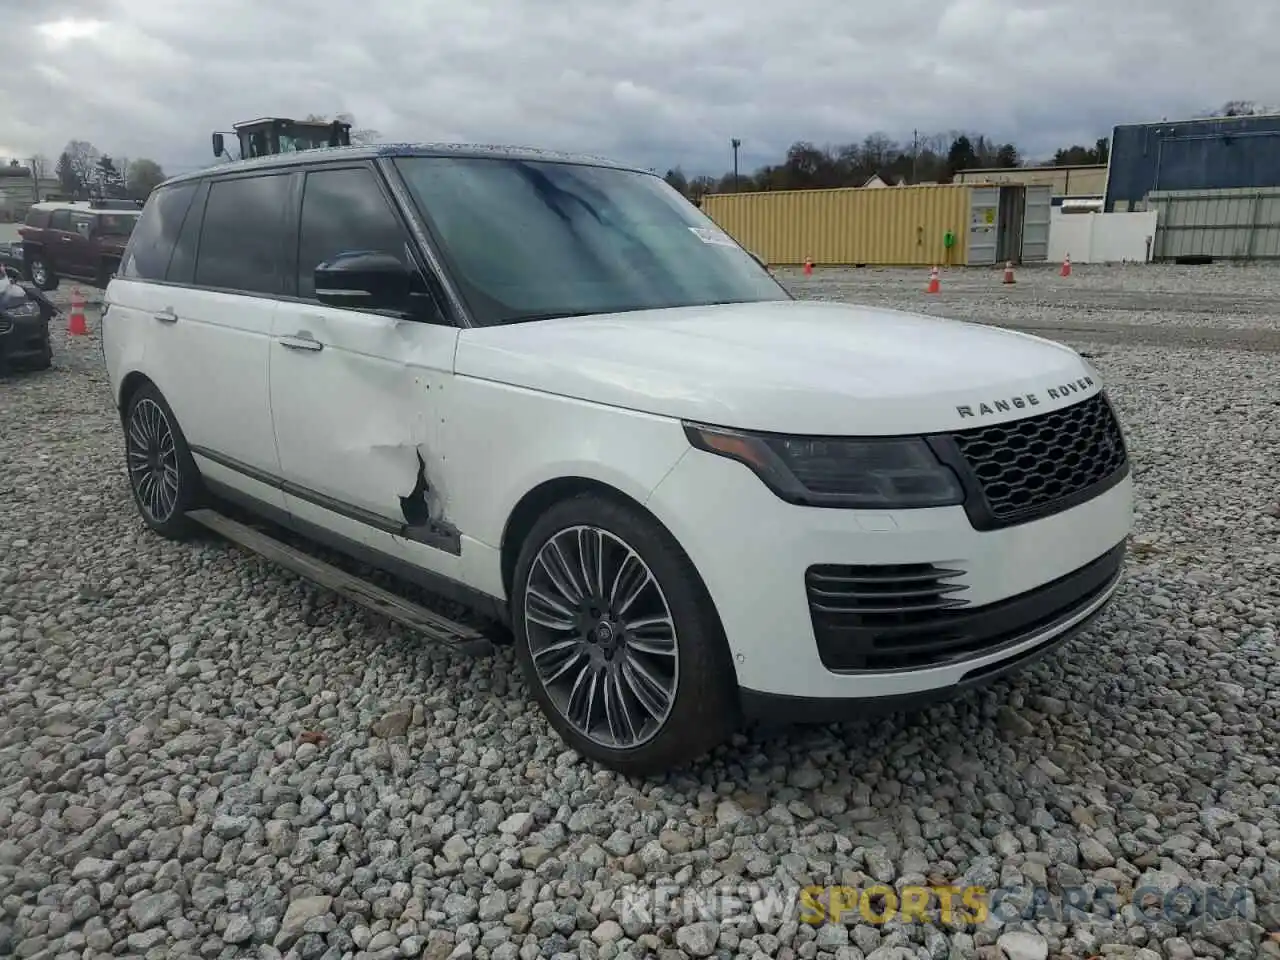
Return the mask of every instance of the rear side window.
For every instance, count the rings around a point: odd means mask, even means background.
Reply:
[[[170,283],[189,285],[193,283],[199,237],[208,190],[208,181],[200,184],[173,246],[165,278]]]
[[[47,210],[39,210],[34,208],[29,209],[25,221],[25,225],[37,228],[42,228],[46,227],[49,221],[49,214]]]
[[[188,182],[156,190],[147,202],[125,252],[119,275],[124,278],[161,281],[165,279],[166,270],[177,238],[198,183]]]
[[[405,251],[405,237],[398,219],[381,192],[374,174],[368,167],[311,172],[306,177],[301,213],[298,266],[298,297],[314,298],[314,270],[317,265],[342,253],[357,251],[377,251],[393,255],[407,266]]]
[[[200,237],[195,279],[196,285],[270,295],[283,294],[287,243],[284,226],[290,179],[288,174],[219,180],[211,183]]]
[[[65,210],[57,210],[53,212],[50,219],[49,228],[53,230],[67,231],[71,231],[71,211]]]

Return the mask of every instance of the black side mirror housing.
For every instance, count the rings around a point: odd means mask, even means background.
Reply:
[[[317,299],[328,306],[407,313],[410,309],[412,286],[412,273],[395,255],[376,251],[355,251],[341,254],[316,266],[314,273],[315,294]]]
[[[225,151],[225,146],[223,134],[215,131],[212,135],[212,142],[213,152],[215,157],[221,157]]]

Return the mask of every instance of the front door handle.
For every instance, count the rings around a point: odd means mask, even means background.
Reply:
[[[324,344],[317,340],[308,331],[301,331],[295,335],[280,337],[278,341],[281,345],[289,349],[317,352],[323,349]]]
[[[168,324],[177,323],[178,317],[171,307],[167,307],[161,311],[153,314],[154,319],[160,322]]]

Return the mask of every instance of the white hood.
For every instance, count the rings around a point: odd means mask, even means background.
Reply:
[[[1070,404],[1101,389],[1097,373],[1071,349],[1028,334],[897,311],[817,301],[784,301],[686,308],[550,320],[465,330],[459,339],[455,368],[458,374],[632,410],[728,427],[799,434],[870,435],[939,431],[1010,420]]]

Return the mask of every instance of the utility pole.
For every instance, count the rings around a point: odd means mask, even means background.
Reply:
[[[731,138],[731,144],[733,155],[733,175],[734,193],[738,192],[739,188],[738,152],[741,145],[741,140],[737,138]]]
[[[918,130],[913,129],[913,144],[912,157],[911,184],[913,185],[917,182],[918,176],[917,165],[919,148],[918,147]]]

